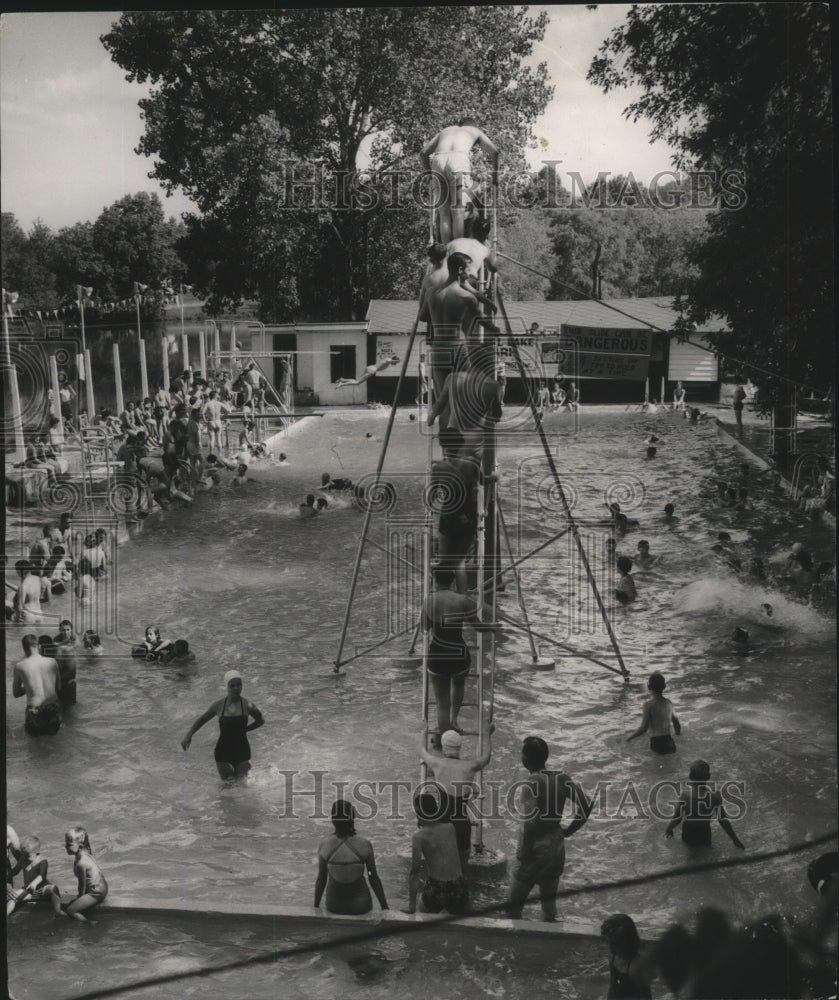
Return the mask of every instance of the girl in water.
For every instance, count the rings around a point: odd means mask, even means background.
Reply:
[[[62,906],[61,912],[83,922],[90,922],[83,912],[101,904],[108,895],[108,885],[92,854],[92,850],[86,830],[79,825],[68,830],[65,835],[65,848],[68,854],[75,857],[73,870],[78,880],[78,896],[67,904]]]
[[[219,774],[223,779],[245,775],[250,769],[251,750],[246,734],[264,725],[264,718],[256,706],[242,697],[242,677],[238,671],[230,670],[223,676],[228,690],[226,697],[215,702],[195,721],[181,742],[184,752],[190,747],[192,735],[214,716],[218,718],[220,733],[214,752],[214,756]],[[248,725],[248,716],[254,720]]]
[[[171,641],[166,640],[162,640],[161,633],[159,627],[148,626],[145,631],[145,638],[142,644],[132,648],[132,656],[139,658],[144,658],[149,661],[162,659],[166,653],[171,652],[172,646]]]
[[[355,812],[351,803],[339,798],[333,805],[331,815],[335,833],[321,841],[318,850],[318,874],[315,887],[314,906],[319,908],[325,888],[326,892],[326,909],[332,913],[357,915],[369,912],[372,908],[372,897],[363,873],[367,870],[369,881],[382,910],[388,910],[388,906],[382,885],[376,870],[373,849],[369,841],[357,835],[354,826]]]
[[[640,939],[634,921],[625,914],[614,914],[602,922],[601,935],[608,941],[611,953],[610,966],[610,984],[607,996],[608,1000],[617,1000],[621,998],[640,1000],[651,997],[650,984],[639,957]]]

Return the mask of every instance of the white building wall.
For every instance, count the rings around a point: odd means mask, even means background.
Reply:
[[[680,343],[673,339],[669,346],[668,380],[674,382],[680,380],[684,382],[717,382],[719,377],[717,356],[707,350],[708,344],[704,337],[695,335],[688,342]],[[702,344],[707,349],[702,349],[698,344]]]

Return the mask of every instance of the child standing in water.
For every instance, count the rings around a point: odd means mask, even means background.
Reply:
[[[650,730],[650,749],[660,754],[676,753],[676,745],[670,732],[671,722],[676,736],[681,734],[681,726],[669,699],[663,696],[666,683],[664,676],[658,671],[651,673],[648,682],[648,688],[653,696],[644,706],[641,723],[637,730],[627,738],[628,742]]]
[[[65,848],[68,854],[75,857],[73,870],[78,880],[78,894],[76,898],[61,907],[58,911],[83,922],[92,922],[83,913],[102,903],[107,896],[108,890],[107,882],[92,855],[92,850],[86,830],[79,825],[68,830],[65,835]]]

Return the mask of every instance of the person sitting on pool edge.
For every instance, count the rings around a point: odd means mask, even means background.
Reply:
[[[351,803],[339,798],[333,805],[330,815],[335,833],[322,840],[318,849],[318,872],[314,895],[314,907],[319,909],[325,889],[326,893],[326,908],[329,912],[348,915],[363,914],[372,911],[371,887],[383,912],[389,909],[382,884],[376,869],[373,848],[369,841],[357,834],[355,828],[355,810]],[[369,879],[369,889],[365,874],[365,868]]]
[[[670,700],[662,695],[666,685],[665,677],[660,672],[656,671],[650,675],[647,685],[652,697],[644,706],[641,723],[637,730],[627,738],[627,743],[650,730],[650,749],[659,754],[676,753],[676,745],[670,732],[671,724],[676,735],[681,734],[681,725]]]
[[[412,861],[409,876],[409,902],[405,912],[412,914],[416,912],[417,897],[420,889],[420,868],[424,859],[428,875],[420,897],[423,912],[438,913],[444,910],[454,915],[468,912],[469,903],[467,883],[461,869],[461,862],[454,826],[444,818],[444,809],[434,796],[426,792],[416,792],[413,803],[419,829],[412,837]]]

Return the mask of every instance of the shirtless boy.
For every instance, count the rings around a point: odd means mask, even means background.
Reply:
[[[61,726],[59,694],[61,684],[58,664],[55,659],[42,656],[38,651],[38,640],[35,634],[26,634],[21,641],[26,656],[14,665],[12,694],[16,698],[26,696],[25,730],[30,736],[55,735]]]
[[[676,746],[670,731],[671,725],[676,735],[681,735],[681,726],[669,699],[663,696],[666,683],[664,676],[658,671],[651,673],[647,685],[652,697],[644,706],[641,723],[637,730],[627,738],[628,742],[650,730],[650,749],[660,754],[668,754],[676,752]]]
[[[460,760],[462,737],[454,730],[448,730],[441,735],[442,756],[428,753],[423,746],[420,751],[421,758],[430,770],[436,783],[441,788],[441,805],[455,830],[457,846],[460,857],[462,872],[466,872],[471,846],[471,822],[468,815],[466,803],[478,790],[474,777],[489,764],[491,757],[491,735],[494,731],[494,724],[489,725],[486,751],[480,758],[471,760]]]
[[[438,913],[444,910],[451,914],[464,914],[468,908],[468,890],[466,881],[462,873],[455,832],[452,823],[444,821],[442,808],[433,795],[426,793],[417,793],[414,798],[414,806],[419,828],[412,838],[412,861],[409,878],[409,903],[406,913],[416,913],[416,903],[420,885],[420,869],[423,859],[426,865],[428,876],[421,895],[423,912]]]

